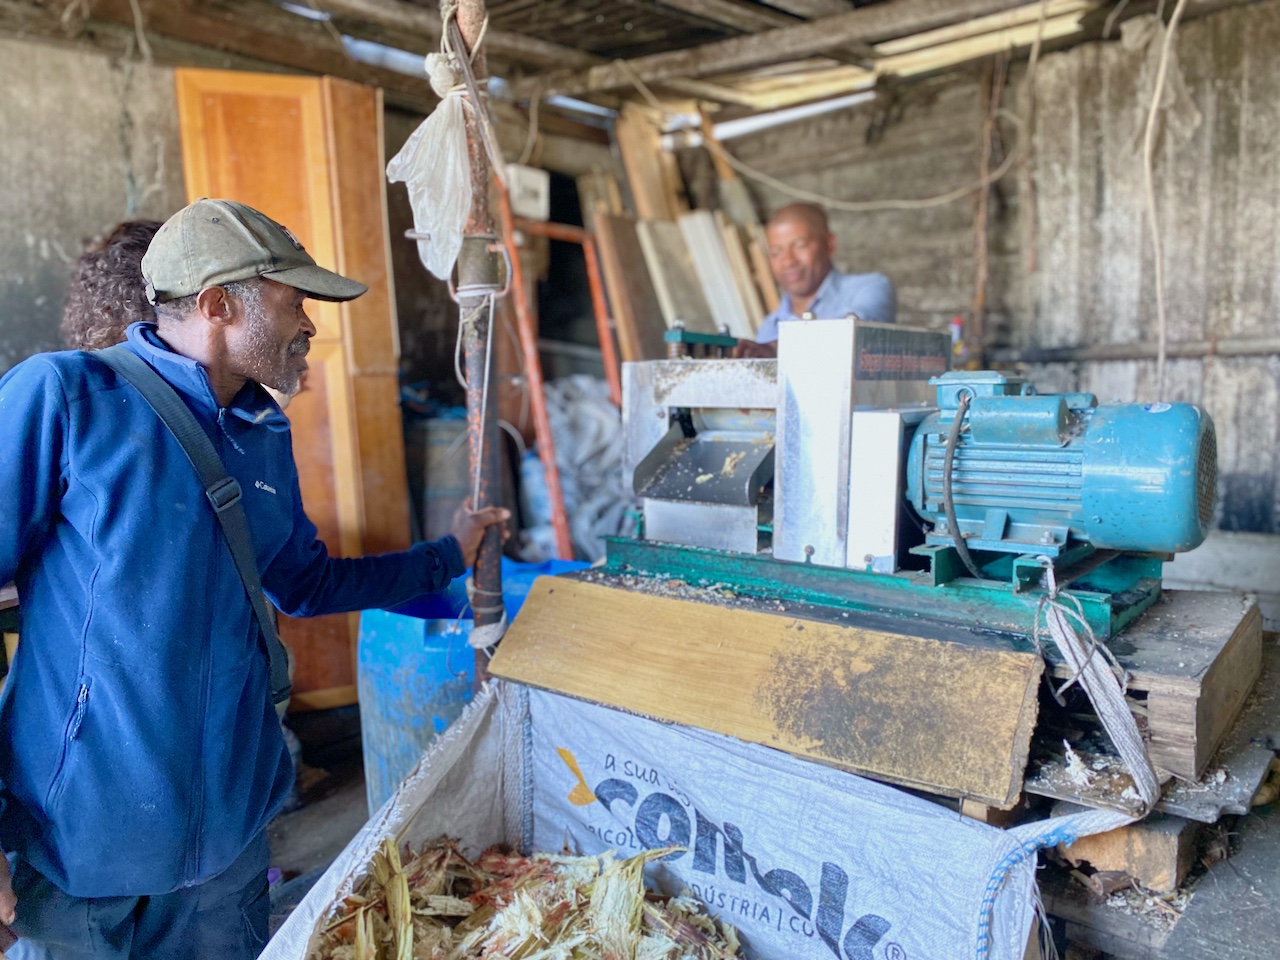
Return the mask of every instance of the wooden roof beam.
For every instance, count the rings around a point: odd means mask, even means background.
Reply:
[[[851,8],[852,4],[846,0],[761,0],[767,5],[805,19],[816,19],[846,12]]]
[[[648,85],[680,78],[696,78],[822,54],[853,43],[871,44],[925,30],[929,30],[1027,4],[1028,0],[893,0],[812,21],[674,51],[632,59],[626,67],[611,62],[582,70],[567,69],[525,79],[513,85],[517,98],[526,99],[537,94],[578,96],[631,86],[635,74]]]
[[[315,7],[333,15],[436,38],[440,37],[443,26],[439,11],[402,0],[314,0]],[[601,60],[589,53],[536,38],[492,28],[485,32],[483,44],[486,53],[511,62],[531,65],[585,68]]]
[[[335,38],[323,31],[323,24],[290,23],[288,32],[272,30],[279,24],[248,21],[229,11],[212,8],[206,11],[166,0],[139,0],[144,30],[172,39],[310,73],[327,74],[384,88],[390,97],[421,111],[429,111],[437,100],[426,81],[352,61]],[[92,18],[132,28],[136,25],[129,0],[95,0],[91,8]]]
[[[416,35],[439,39],[443,23],[437,11],[405,0],[313,0],[316,7],[344,20],[367,23]],[[588,52],[516,33],[489,28],[485,33],[484,47],[488,55],[511,63],[542,66],[547,65],[580,69],[608,63],[605,59]],[[749,106],[749,99],[729,89],[712,83],[693,80],[674,80],[663,85],[684,96]]]
[[[797,18],[775,9],[742,0],[657,0],[659,6],[674,9],[716,24],[729,27],[741,32],[757,32],[797,24]]]
[[[781,27],[792,26],[806,19],[815,19],[816,15],[805,14],[799,17],[743,0],[658,0],[658,4],[746,33],[757,33]],[[876,57],[869,44],[851,44],[836,50],[829,51],[828,55],[840,62],[868,66]],[[843,10],[850,9],[844,0],[832,0]]]

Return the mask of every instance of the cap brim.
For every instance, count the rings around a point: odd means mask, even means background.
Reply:
[[[298,289],[315,299],[336,302],[342,302],[352,300],[364,294],[368,290],[367,286],[316,265],[305,265],[264,273],[262,276]]]

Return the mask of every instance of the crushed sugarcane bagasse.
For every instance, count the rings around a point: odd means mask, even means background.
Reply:
[[[622,861],[610,854],[588,857],[537,854],[527,857],[490,847],[473,862],[462,855],[456,841],[440,837],[403,862],[395,842],[385,839],[359,889],[318,925],[307,960],[481,960],[485,958],[519,958],[523,960],[713,960],[741,957],[736,931],[708,916],[699,901],[688,895],[673,898],[656,895],[644,888],[644,865],[674,851],[656,849]]]

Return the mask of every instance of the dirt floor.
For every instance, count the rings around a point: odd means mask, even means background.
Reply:
[[[368,819],[363,769],[354,764],[331,773],[303,796],[304,804],[293,811],[279,815],[269,826],[268,833],[272,866],[281,870],[286,880],[328,865]]]
[[[279,876],[273,874],[271,930],[273,934],[326,868],[367,821],[368,815],[363,770],[358,760],[352,760],[325,770],[304,766],[300,768],[301,806],[278,816],[268,827],[271,867],[279,871]]]

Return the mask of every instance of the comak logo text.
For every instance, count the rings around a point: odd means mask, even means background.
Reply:
[[[909,960],[901,945],[886,939],[893,925],[884,917],[871,913],[855,916],[846,928],[849,874],[836,863],[822,861],[816,888],[797,872],[760,863],[740,829],[728,821],[719,825],[702,814],[673,784],[643,793],[635,781],[655,788],[661,783],[656,771],[623,762],[619,771],[632,779],[609,777],[590,788],[572,751],[558,747],[558,753],[577,781],[567,798],[577,807],[599,803],[622,825],[617,829],[588,826],[603,842],[621,849],[655,849],[672,846],[681,848],[663,859],[674,862],[692,854],[689,871],[706,877],[704,881],[690,880],[692,892],[726,921],[748,929],[764,927],[795,936],[818,937],[839,960]],[[758,900],[749,896],[753,885],[768,896]],[[618,761],[606,756],[605,769],[618,768]]]

